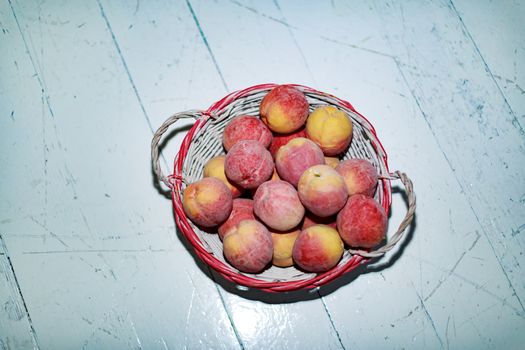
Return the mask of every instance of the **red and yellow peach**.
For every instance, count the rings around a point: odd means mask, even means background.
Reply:
[[[281,178],[286,181],[297,187],[299,179],[305,170],[315,165],[324,164],[325,162],[324,156],[320,148],[312,141],[306,138],[294,138],[278,150],[275,160],[275,165],[278,173]]]
[[[255,117],[246,115],[242,115],[234,118],[225,126],[223,134],[223,145],[227,152],[233,147],[233,145],[239,141],[246,140],[255,140],[261,143],[266,148],[269,146],[272,140],[272,133],[261,120]]]
[[[269,151],[275,159],[276,154],[280,147],[281,147],[285,145],[291,140],[295,138],[301,137],[306,138],[306,132],[304,127],[296,131],[291,133],[285,134],[274,134],[271,142],[269,147]]]
[[[290,184],[284,181],[278,180],[268,181],[259,186],[254,196],[254,212],[257,217],[272,229],[280,231],[286,231],[294,228],[299,225],[304,216],[305,210],[294,187]]]
[[[373,198],[378,182],[378,175],[377,171],[374,167],[368,160],[356,158],[343,161],[336,168],[336,170],[344,179],[349,195],[362,194]]]
[[[218,227],[218,233],[221,239],[222,240],[227,232],[241,221],[246,220],[255,220],[253,209],[253,201],[249,199],[238,198],[233,200],[233,205],[232,210],[227,220]]]
[[[311,212],[316,215],[321,217],[325,217],[333,215],[343,208],[348,197],[346,186],[342,177],[331,167],[327,165],[316,165],[307,169],[300,178],[298,185],[298,189],[299,197],[304,206]]]
[[[345,243],[354,248],[373,248],[383,241],[386,235],[387,225],[387,216],[384,209],[374,199],[360,194],[350,196],[345,206],[339,213],[337,217],[337,226],[339,234]]]
[[[314,225],[302,231],[297,238],[293,247],[292,256],[295,263],[304,270],[310,272],[324,272],[336,266],[342,256],[344,249],[343,243],[337,231],[329,226],[323,225]]]
[[[296,229],[286,232],[276,232],[270,231],[272,236],[273,244],[274,248],[273,253],[272,264],[279,267],[288,267],[293,265],[292,252],[295,241],[299,234],[301,230]]]
[[[225,184],[220,180],[214,177],[206,177],[187,186],[183,193],[183,209],[188,218],[198,225],[207,228],[217,226],[227,219],[232,209],[232,197],[231,192]]]
[[[307,137],[314,141],[323,151],[325,155],[330,156],[339,154],[345,151],[348,147],[351,141],[353,128],[351,119],[346,113],[333,106],[323,106],[315,109],[309,116],[306,123],[306,129]]]
[[[224,256],[231,265],[241,271],[251,273],[256,273],[261,271],[272,261],[273,251],[273,243],[271,235],[267,228],[262,224],[255,220],[243,220],[238,223],[227,232],[223,240],[223,248]]]
[[[261,119],[268,127],[271,130],[278,133],[290,133],[295,131],[303,126],[308,116],[309,110],[309,105],[303,92],[292,86],[288,85],[281,85],[272,89],[263,99],[260,105],[260,111]]]
[[[257,141],[253,140],[243,140],[236,143],[230,150],[226,156],[225,163],[225,172],[226,176],[230,181],[243,188],[248,189],[256,188],[271,177],[274,169],[274,163],[271,155],[266,148]]]
[[[240,196],[242,192],[242,188],[234,184],[228,180],[225,174],[224,167],[225,160],[227,155],[220,155],[210,159],[205,165],[203,171],[203,177],[214,177],[219,179],[224,182],[231,192],[234,199]]]

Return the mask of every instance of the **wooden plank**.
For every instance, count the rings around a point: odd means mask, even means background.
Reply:
[[[525,286],[522,282],[522,267],[525,263],[525,257],[522,252],[525,242],[525,236],[519,234],[525,215],[524,197],[525,179],[523,171],[525,165],[524,132],[514,112],[509,106],[470,37],[466,34],[464,26],[451,4],[427,3],[388,4],[376,6],[376,15],[382,18],[388,46],[394,55],[413,97],[453,171],[462,192],[466,194],[473,212],[482,227],[481,234],[486,236],[512,291],[520,304],[520,308],[525,312]]]
[[[189,347],[239,348],[239,344],[214,284],[195,264],[193,258],[175,235],[170,203],[152,185],[149,150],[151,135],[148,123],[97,3],[73,2],[35,4],[2,2],[3,26],[10,33],[2,36],[2,45],[10,48],[9,55],[2,55],[2,97],[0,126],[2,147],[0,175],[13,180],[0,183],[0,224],[41,348],[98,348],[102,347],[171,348],[183,345]]]
[[[0,349],[9,349],[13,348],[20,349],[25,349],[38,348],[38,343],[27,307],[23,298],[17,278],[6,246],[0,234],[0,305],[2,308],[2,313],[0,313]]]
[[[131,6],[122,6],[111,3],[103,3],[106,14],[121,47],[137,87],[141,92],[146,110],[155,110],[154,115],[165,116],[167,111],[173,110],[178,111],[189,108],[202,108],[221,98],[228,92],[225,88],[233,90],[262,82],[251,74],[241,74],[243,66],[236,66],[241,70],[230,76],[228,68],[245,61],[245,57],[239,56],[232,62],[216,52],[216,35],[223,35],[222,30],[233,30],[214,19],[224,17],[230,10],[239,11],[238,7],[228,3],[214,4],[191,1],[185,4],[184,9],[178,4],[164,6],[161,13],[152,5],[146,6],[141,4],[136,16],[139,20],[133,23],[133,27],[129,30],[131,14],[135,9]],[[339,342],[321,302],[317,300],[301,303],[300,306],[290,304],[274,305],[254,301],[252,292],[239,292],[226,282],[221,282],[224,288],[220,288],[222,297],[234,323],[242,345],[246,348],[257,348],[265,346],[286,346],[292,348],[302,348],[306,342],[320,348],[340,348]],[[193,59],[185,50],[179,53],[168,46],[148,44],[148,39],[162,37],[164,42],[170,43],[183,40],[186,35],[197,57]],[[177,100],[189,96],[184,104],[158,105],[154,101],[158,99],[159,94]],[[178,56],[182,62],[189,59],[188,65],[194,61],[201,64],[192,68],[191,77],[183,69],[183,63],[174,66],[168,63]],[[285,45],[290,40],[288,32],[279,25],[283,39],[279,42],[272,41],[272,45]],[[192,28],[179,27],[179,16],[193,18]],[[316,322],[297,322],[305,313],[309,314]],[[238,46],[236,42],[223,42],[223,48],[228,49]],[[282,79],[286,79],[287,69],[274,74]],[[280,59],[276,57],[273,63],[277,69]],[[155,25],[150,24],[150,16],[155,19]],[[184,86],[184,76],[191,86]],[[248,16],[243,23],[247,23],[252,19]],[[153,72],[164,78],[160,81]],[[236,26],[242,25],[242,21],[237,21]],[[265,33],[265,28],[261,28],[260,33]],[[143,53],[143,44],[147,48]],[[253,41],[254,45],[261,42]],[[158,124],[163,120],[159,117]]]
[[[525,65],[525,40],[520,30],[525,14],[525,6],[522,2],[508,1],[499,2],[485,1],[478,1],[474,4],[468,1],[456,0],[450,3],[452,8],[457,14],[464,27],[467,37],[471,38],[480,54],[482,59],[489,69],[495,81],[522,127],[525,123]]]

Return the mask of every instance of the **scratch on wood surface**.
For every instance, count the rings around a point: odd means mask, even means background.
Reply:
[[[40,349],[38,339],[34,328],[33,323],[18,280],[5,242],[1,234],[0,235],[0,251],[2,254],[0,258],[0,263],[4,265],[2,269],[5,273],[5,278],[11,290],[11,294],[14,298],[8,305],[4,305],[4,309],[8,307],[18,310],[18,313],[11,315],[16,318],[17,321],[21,320],[25,315],[29,326],[29,332],[35,349]],[[8,317],[10,316],[9,312],[15,312],[15,310],[8,310]],[[17,296],[20,298],[21,306],[19,303]],[[23,309],[23,315],[21,314]]]
[[[453,271],[451,275],[472,286],[477,290],[479,290],[483,292],[502,303],[502,305],[506,306],[513,310],[517,316],[525,319],[525,313],[511,304],[504,298],[488,290],[485,286],[471,280]],[[429,265],[441,271],[445,272],[449,272],[450,270],[437,265],[431,261],[425,259],[409,253],[406,254],[412,258],[417,259],[424,263]],[[421,306],[417,306],[408,313],[408,314],[398,319],[399,320],[405,319],[412,315],[414,311],[418,310]]]
[[[131,317],[129,317],[129,320],[132,330],[135,336],[135,339],[138,345],[139,349],[142,349],[142,346],[140,338],[136,329],[133,321]],[[129,314],[127,315],[129,316]]]
[[[27,40],[22,29],[11,0],[8,0],[9,5],[19,32],[22,38],[25,48],[30,60],[32,66],[35,72],[35,75],[40,86],[42,93],[45,94],[45,100],[50,114],[53,118],[55,116],[53,110],[49,101],[49,97],[47,93],[47,90],[38,69],[32,54],[31,53]]]
[[[195,296],[196,288],[193,288],[188,309],[187,312],[185,325],[184,332],[184,343],[187,344],[188,333],[188,329],[190,321],[191,314],[193,309],[193,305]]]
[[[332,328],[334,331],[338,340],[340,346],[343,350],[347,350],[346,349],[343,343],[338,330],[333,320],[330,312],[329,311],[323,296],[321,294],[319,290],[318,289],[317,293],[323,305],[325,311],[327,315]]]
[[[97,249],[75,250],[74,249],[68,250],[57,250],[35,251],[25,251],[21,253],[23,254],[71,254],[94,253],[145,253],[143,252],[152,253],[166,253],[173,252],[173,249],[152,249],[150,246],[149,248],[139,249]]]
[[[164,338],[161,337],[161,341],[165,350],[169,350],[168,346]]]
[[[420,302],[420,304],[425,315],[430,322],[435,334],[438,339],[442,349],[443,347],[444,349],[444,345],[435,325],[435,323],[430,314],[421,296],[417,291],[414,285],[412,283],[412,286]]]
[[[297,29],[297,27],[293,27],[288,23],[284,21],[264,13],[259,11],[254,8],[235,0],[230,0],[231,3],[236,5],[253,13],[259,16],[278,23],[284,26],[291,28]]]
[[[454,273],[456,269],[467,253],[471,251],[476,245],[481,237],[481,236],[476,230],[476,235],[477,235],[475,239],[469,248],[464,251],[463,252],[445,277],[439,280],[435,287],[433,289],[424,299],[425,302],[434,295],[434,294],[450,276]]]
[[[502,305],[499,303],[495,303],[491,305],[478,312],[474,315],[465,320],[458,325],[457,328],[460,328],[467,323],[468,323],[479,317],[481,315],[498,305]]]
[[[276,18],[239,2],[235,0],[230,0],[231,3],[236,5],[257,15],[280,24],[286,27],[291,31],[292,29],[298,31],[306,32],[309,35],[316,36],[322,40],[334,43],[339,45],[366,52],[390,58],[395,58],[392,55],[372,49],[334,39],[324,35],[321,35],[317,32],[300,27],[289,24],[287,21]],[[367,37],[364,41],[368,40],[371,37]]]
[[[217,71],[223,85],[227,93],[228,91],[229,93],[229,89],[226,82],[222,72],[219,66],[215,56],[213,52],[203,31],[199,21],[189,0],[185,0],[194,21],[196,25],[202,40],[205,45],[214,65]]]
[[[69,245],[63,241],[60,237],[53,232],[47,228],[47,226],[35,218],[34,216],[30,215],[29,214],[29,218],[35,223],[41,227],[51,236],[61,243],[64,247],[69,248]]]
[[[41,100],[42,102],[41,124],[42,122],[42,142],[43,162],[44,184],[44,210],[48,211],[47,210],[48,204],[48,186],[49,182],[48,177],[48,158],[49,148],[47,144],[46,135],[46,121],[45,114],[44,97],[42,92]]]
[[[451,0],[449,0],[450,7],[457,16],[461,25],[463,31],[468,38],[471,42],[475,50],[482,62],[485,68],[485,70],[489,75],[497,88],[503,99],[505,104],[512,116],[512,124],[519,132],[521,136],[525,136],[525,132],[519,121],[516,116],[515,112],[514,112],[501,88],[497,82],[495,77],[492,72],[480,50],[477,44],[470,33],[461,16],[457,10],[455,6]]]
[[[146,111],[138,90],[132,77],[126,61],[123,55],[119,44],[117,40],[114,32],[107,17],[104,9],[100,0],[97,1],[101,15],[111,36],[112,41],[122,64],[128,79],[130,83],[145,119],[151,132],[154,133],[154,129],[151,122],[149,116]]]
[[[512,230],[511,234],[513,237],[519,235],[525,228],[525,223],[521,225],[515,230]]]
[[[102,327],[97,327],[97,330],[99,330],[111,336],[115,339],[119,340],[120,339],[117,335],[106,329]]]
[[[522,94],[525,94],[525,90],[514,80],[509,79],[498,75],[494,75],[495,78],[513,86],[516,89]]]
[[[447,350],[450,348],[449,339],[449,334],[448,336],[449,329],[449,325],[451,317],[451,315],[449,315],[447,319],[447,321],[445,329],[446,345]]]
[[[423,109],[420,102],[413,89],[410,85],[397,59],[395,61],[401,76],[407,88],[410,92],[421,114],[434,138],[438,147],[447,163],[452,171],[453,176],[461,191],[464,195],[470,209],[489,244],[490,248],[496,259],[515,297],[520,305],[523,313],[525,311],[525,307],[518,294],[503,264],[502,259],[497,253],[493,243],[490,238],[476,211],[475,211],[470,198],[466,195],[466,191],[455,170],[451,162],[443,148],[429,120],[429,117]]]
[[[291,28],[288,24],[288,22],[278,2],[278,0],[273,0],[274,4],[278,10],[284,22],[292,40],[300,55],[304,63],[308,73],[309,74],[312,81],[316,86],[318,84],[317,83],[313,73],[310,67],[307,59],[295,36],[295,35]]]

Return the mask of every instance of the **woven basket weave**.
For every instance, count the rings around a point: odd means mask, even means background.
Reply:
[[[266,84],[255,86],[229,94],[205,111],[194,110],[175,114],[166,120],[154,135],[152,142],[152,152],[153,168],[158,177],[171,190],[176,222],[179,228],[194,248],[199,258],[229,280],[240,285],[272,292],[281,292],[319,287],[352,270],[362,263],[366,263],[371,258],[381,256],[395,246],[412,220],[415,209],[415,197],[410,179],[401,172],[389,173],[386,154],[371,124],[347,102],[331,95],[301,85],[291,85],[305,93],[311,111],[320,106],[331,105],[343,110],[351,117],[353,124],[353,137],[350,147],[340,159],[366,158],[377,168],[380,178],[375,197],[388,214],[391,201],[391,180],[400,179],[405,186],[409,204],[408,211],[398,230],[388,238],[386,244],[374,251],[367,251],[346,249],[339,264],[330,270],[320,274],[304,272],[293,267],[283,268],[273,266],[258,274],[248,274],[239,271],[228,263],[223,256],[222,243],[218,235],[203,231],[187,218],[182,208],[182,193],[186,185],[202,178],[204,165],[211,158],[223,153],[222,134],[225,126],[234,117],[245,114],[255,116],[259,116],[259,104],[264,97],[276,84]],[[174,173],[167,177],[162,174],[158,158],[158,147],[161,137],[173,123],[182,118],[193,118],[197,120],[188,132],[175,159]]]

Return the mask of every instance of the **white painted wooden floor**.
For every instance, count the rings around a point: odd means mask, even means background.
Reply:
[[[521,1],[258,1],[225,0],[209,1],[34,1],[0,0],[0,295],[0,349],[523,349],[525,338],[525,34],[525,3]],[[390,169],[404,171],[413,179],[418,199],[416,222],[399,250],[315,293],[271,295],[255,291],[240,291],[197,262],[174,224],[171,203],[154,186],[148,150],[152,133],[171,112],[206,108],[229,92],[265,82],[304,84],[348,100],[372,122],[389,155]],[[390,228],[397,226],[406,210],[402,192],[394,192]],[[180,122],[180,132],[172,136],[163,152],[169,168],[186,129]]]

